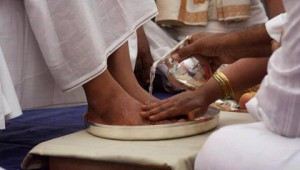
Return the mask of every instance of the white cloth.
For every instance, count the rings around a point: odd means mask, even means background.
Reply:
[[[300,139],[298,138],[293,139],[280,136],[273,133],[266,129],[262,122],[257,123],[228,126],[220,129],[212,134],[205,143],[198,154],[195,163],[195,170],[299,170],[300,164]]]
[[[52,107],[81,104],[86,102],[84,93],[80,85],[100,74],[106,67],[106,57],[127,40],[129,36],[133,34],[136,28],[142,24],[147,20],[155,16],[157,12],[154,2],[138,1],[139,0],[129,1],[123,0],[119,1],[99,0],[66,0],[62,1],[44,0],[0,0],[0,45],[2,49],[21,105],[23,109],[28,109],[40,107]],[[63,93],[61,89],[66,90],[73,88],[77,89],[67,93]],[[131,58],[133,64],[135,57],[133,51]],[[67,6],[68,10],[64,10]]]
[[[212,20],[208,22],[206,26],[196,26],[190,25],[180,26],[176,26],[174,25],[170,27],[168,27],[164,28],[172,35],[174,39],[179,40],[183,39],[186,35],[190,35],[199,32],[204,31],[220,33],[224,33],[228,32],[242,28],[247,27],[254,25],[265,23],[268,19],[265,11],[263,5],[260,0],[251,0],[251,13],[250,18],[244,21],[240,22],[236,22],[226,23]]]
[[[174,170],[194,170],[194,165],[195,157],[198,151],[201,147],[212,131],[198,135],[183,138],[168,140],[146,141],[122,141],[112,140],[96,137],[84,131],[80,131],[66,136],[61,137],[48,141],[42,143],[33,148],[23,161],[22,166],[25,169],[37,169],[43,165],[47,159],[43,159],[43,157],[52,156],[93,160],[127,163],[145,165],[169,166]],[[252,123],[254,120],[249,114],[230,112],[220,112],[220,120],[218,128],[234,124]]]
[[[253,101],[246,105],[247,107],[256,118],[263,121],[268,128],[275,133],[289,137],[300,137],[300,75],[300,48],[297,47],[300,45],[300,34],[297,33],[300,28],[300,20],[297,12],[300,10],[300,4],[291,0],[285,0],[285,6],[287,13],[287,20],[284,29],[284,35],[281,42],[282,46],[274,52],[269,61],[268,68],[268,75],[265,77],[257,94]]]
[[[278,42],[280,42],[281,37],[283,33],[283,29],[284,29],[283,27],[286,21],[286,13],[282,14],[281,14],[270,20],[265,24],[266,28],[267,31],[270,37]]]
[[[7,63],[19,101],[21,105],[22,109],[29,109],[39,107],[59,106],[64,105],[85,103],[85,97],[82,89],[75,90],[69,93],[63,93],[61,89],[54,81],[42,55],[41,51],[30,26],[24,5],[24,0],[0,0],[0,45]]]
[[[5,128],[5,121],[6,119],[10,119],[18,116],[22,114],[22,113],[18,100],[17,96],[15,92],[14,88],[6,63],[5,59],[3,55],[1,47],[0,48],[0,130]]]
[[[60,1],[44,0],[40,1],[32,0],[27,0],[25,5],[30,22],[46,62],[53,76],[56,81],[64,91],[68,91],[80,86],[103,72],[106,68],[106,61],[107,57],[126,41],[131,34],[141,25],[151,18],[155,16],[157,12],[155,6],[154,2],[129,1],[123,0],[119,1],[99,0],[80,1],[68,0]],[[65,9],[67,5],[68,10]]]
[[[195,163],[196,169],[232,170],[247,169],[263,170],[267,169],[278,170],[298,170],[300,167],[300,103],[300,50],[300,34],[297,33],[300,28],[300,20],[298,13],[300,9],[299,1],[285,0],[284,3],[287,14],[287,20],[284,26],[284,35],[281,41],[281,48],[275,51],[269,60],[268,69],[268,74],[264,79],[258,92],[255,98],[251,100],[247,104],[247,108],[250,114],[262,122],[253,124],[233,126],[226,127],[211,135],[198,154]]]

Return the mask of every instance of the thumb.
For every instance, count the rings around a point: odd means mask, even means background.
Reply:
[[[198,53],[199,52],[198,48],[197,43],[193,43],[188,45],[187,45],[177,50],[172,54],[172,58],[176,61],[182,61],[192,56],[193,55]]]

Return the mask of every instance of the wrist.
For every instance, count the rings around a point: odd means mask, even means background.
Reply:
[[[197,90],[198,96],[202,96],[203,102],[208,105],[209,105],[219,99],[224,98],[224,94],[217,81],[212,77],[202,86]]]
[[[229,80],[225,74],[220,71],[216,71],[213,76],[213,77],[216,81],[223,93],[224,99],[228,99],[232,98],[233,94],[233,91],[230,83]]]

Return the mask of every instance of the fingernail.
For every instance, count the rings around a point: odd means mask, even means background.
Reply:
[[[175,60],[179,60],[180,58],[178,54],[179,53],[173,53],[171,57]]]
[[[149,115],[145,112],[140,112],[139,114],[143,116],[147,116]]]
[[[155,120],[155,116],[150,116],[149,119],[151,120]]]

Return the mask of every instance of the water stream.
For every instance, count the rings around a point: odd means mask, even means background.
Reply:
[[[156,70],[159,63],[161,63],[161,60],[156,60],[158,61],[155,61],[151,67],[150,74],[150,79],[149,92],[149,96],[146,104],[150,104],[151,100],[151,99],[153,96],[153,84],[155,77]]]

